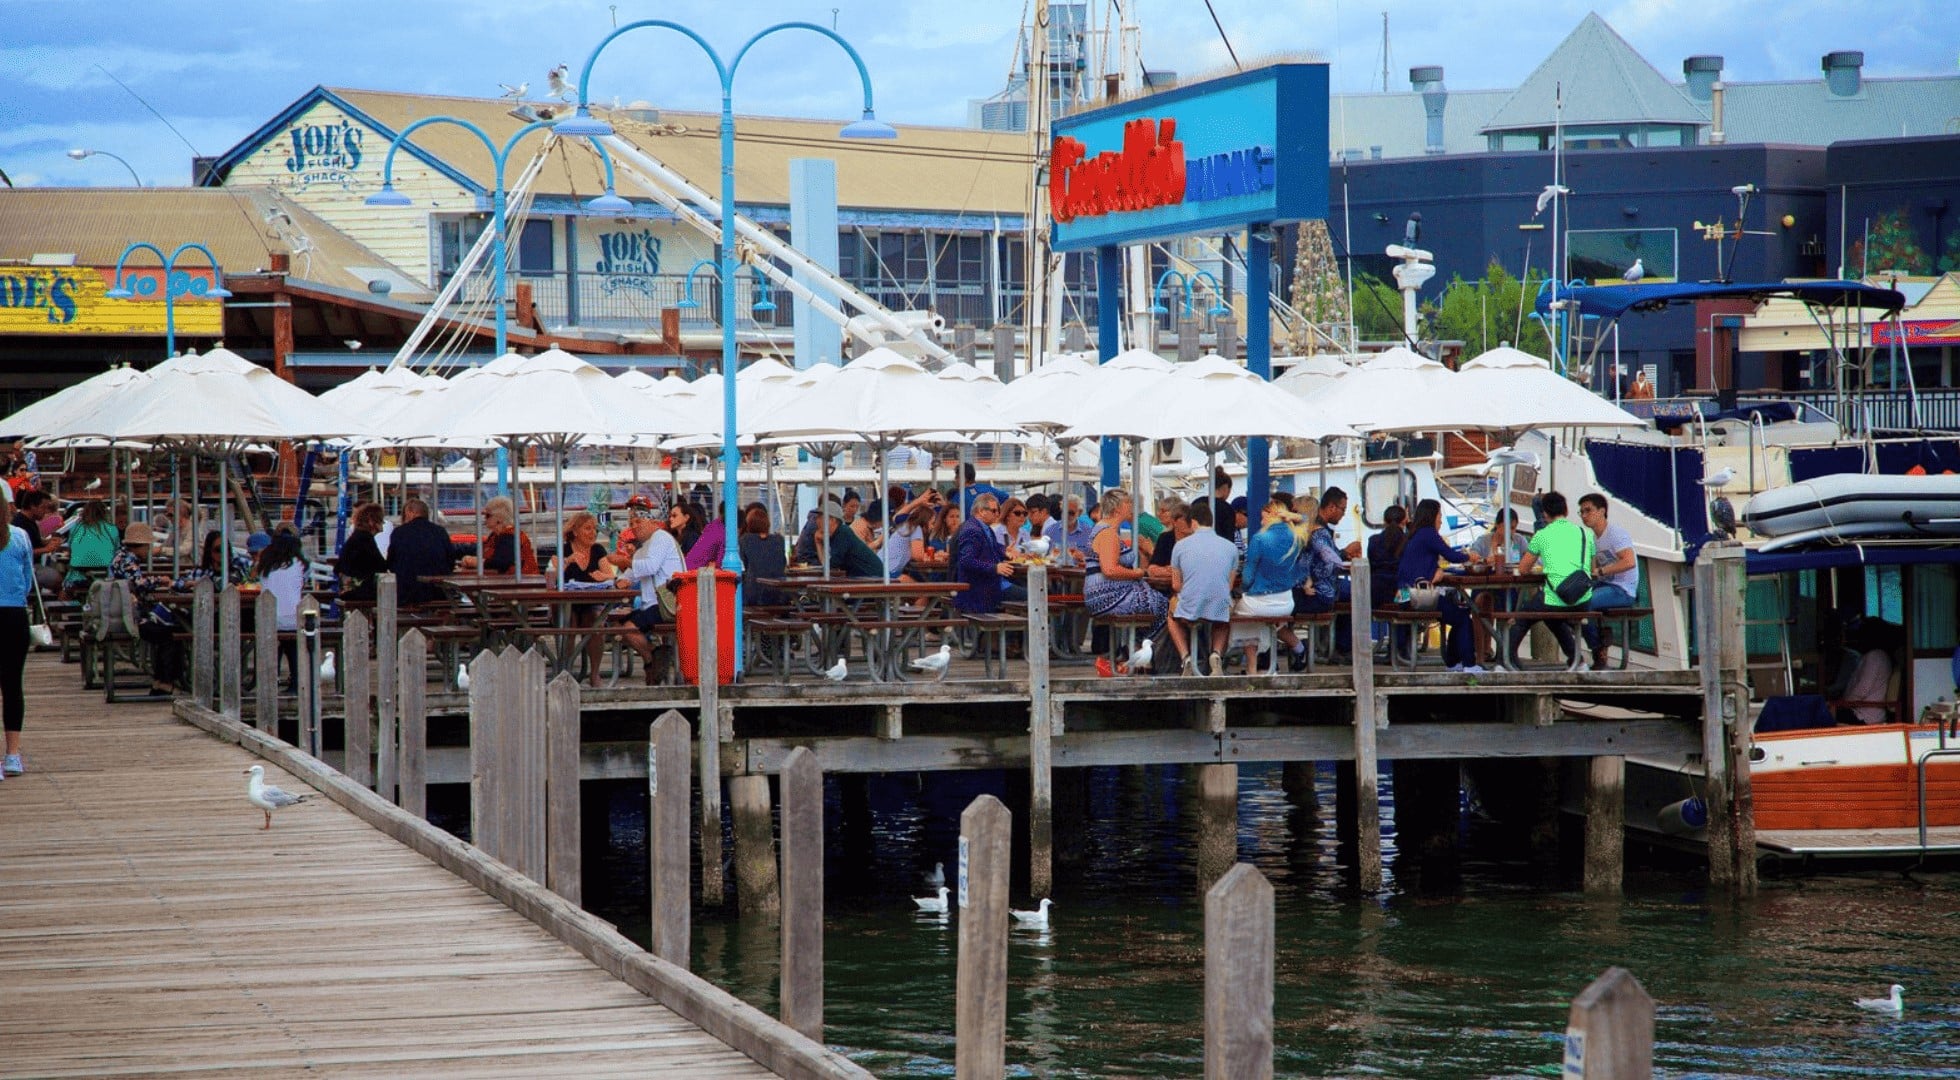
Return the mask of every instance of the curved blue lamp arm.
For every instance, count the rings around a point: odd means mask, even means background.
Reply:
[[[1216,276],[1207,270],[1200,269],[1191,276],[1193,285],[1199,281],[1208,281],[1214,296],[1216,310],[1225,308],[1222,286]],[[1193,309],[1194,290],[1187,290],[1185,304],[1186,316],[1189,317]]]
[[[606,187],[610,192],[615,186],[614,167],[608,152],[600,139],[595,137],[589,137],[585,140],[590,143],[600,156],[604,169]]]
[[[548,130],[553,127],[553,122],[540,120],[528,123],[513,133],[505,143],[502,152],[498,157],[500,162],[507,161],[516,144],[529,134],[539,130]],[[501,187],[501,175],[498,182]]]
[[[114,272],[115,286],[121,288],[125,263],[130,254],[140,249],[152,252],[158,259],[166,274],[173,258],[165,256],[164,252],[156,245],[146,242],[136,242],[129,245],[119,257]]]
[[[787,22],[772,26],[758,32],[742,45],[729,65],[724,78],[724,89],[732,88],[732,82],[735,72],[750,49],[764,38],[781,31],[796,29],[814,32],[833,41],[845,51],[855,66],[860,76],[863,92],[863,109],[867,117],[874,112],[873,93],[868,70],[859,53],[838,33],[824,26],[807,22]]]
[[[1178,279],[1182,288],[1186,295],[1187,311],[1189,304],[1188,296],[1190,291],[1189,279],[1184,274],[1173,267],[1165,270],[1160,276],[1152,291],[1152,307],[1154,313],[1166,313],[1161,303],[1161,292],[1167,282],[1174,277]]]
[[[577,108],[582,112],[589,109],[589,81],[592,70],[602,52],[615,40],[626,33],[643,28],[663,28],[679,32],[699,45],[714,65],[724,89],[729,85],[731,69],[724,65],[718,53],[702,36],[686,26],[665,19],[647,19],[633,22],[612,31],[595,47],[583,65],[579,79]]]
[[[186,242],[173,251],[168,260],[168,264],[173,267],[180,256],[189,250],[195,250],[202,253],[210,264],[214,272],[222,273],[220,266],[214,255],[203,243],[195,242]]]
[[[201,242],[185,242],[172,252],[167,262],[166,279],[166,290],[175,290],[175,266],[179,257],[188,251],[195,250],[203,254],[211,266],[214,284],[211,289],[202,289],[202,282],[187,282],[181,295],[227,297],[231,295],[223,289],[223,271],[213,253]]]
[[[682,302],[678,306],[691,308],[699,306],[692,296],[693,282],[697,273],[705,266],[719,276],[719,266],[715,261],[708,259],[700,259],[695,262],[686,273],[684,280],[684,294]]]
[[[480,140],[491,157],[498,173],[498,188],[502,187],[501,178],[503,158],[490,136],[479,126],[467,120],[448,116],[433,116],[417,120],[401,131],[391,142],[384,160],[383,187],[392,187],[392,166],[396,153],[414,132],[424,127],[436,124],[448,124],[463,128],[473,134]]]

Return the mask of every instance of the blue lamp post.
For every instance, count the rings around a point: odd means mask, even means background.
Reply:
[[[614,30],[596,46],[582,67],[579,82],[579,103],[573,117],[555,123],[559,135],[595,138],[613,135],[612,124],[590,114],[589,82],[593,67],[606,48],[623,34],[643,28],[660,28],[678,32],[698,45],[715,67],[721,90],[720,150],[719,263],[721,280],[726,284],[735,281],[735,153],[733,77],[751,48],[764,38],[784,30],[803,30],[828,38],[844,50],[857,69],[863,89],[863,117],[839,130],[843,139],[895,139],[897,131],[875,118],[872,89],[867,68],[857,51],[835,31],[809,22],[787,22],[765,28],[746,40],[728,63],[698,32],[673,21],[654,19],[633,22]],[[737,346],[735,289],[722,288],[723,455],[725,520],[731,529],[740,521],[736,401]],[[742,568],[738,544],[725,543],[722,568],[738,573]]]
[[[1214,317],[1229,314],[1231,309],[1224,303],[1223,290],[1216,276],[1209,271],[1200,269],[1192,275],[1191,283],[1194,287],[1201,280],[1209,283],[1214,299],[1213,305],[1207,309],[1206,314]],[[1192,298],[1187,291],[1186,306],[1186,318],[1192,313]]]
[[[158,246],[145,242],[129,244],[118,258],[114,274],[115,286],[104,294],[109,299],[151,298],[160,286],[154,279],[138,278],[132,283],[124,278],[125,264],[130,255],[139,250],[148,250],[163,263],[163,298],[165,306],[166,357],[175,355],[174,305],[177,297],[186,295],[206,299],[227,299],[233,295],[222,287],[223,273],[215,257],[204,244],[193,242],[183,243],[167,256]],[[191,249],[201,253],[212,267],[213,280],[209,283],[176,270],[177,259]]]
[[[550,129],[553,124],[543,121],[531,122],[520,128],[499,148],[484,130],[470,121],[452,116],[433,116],[417,120],[399,133],[391,143],[384,161],[382,189],[365,200],[366,205],[380,207],[408,207],[413,201],[392,187],[392,166],[397,152],[412,133],[423,127],[435,124],[448,124],[462,128],[477,137],[490,155],[494,169],[494,189],[492,193],[493,269],[496,356],[503,356],[507,350],[506,261],[506,209],[505,170],[511,154],[517,143],[531,133]],[[632,204],[615,193],[612,163],[603,146],[594,140],[606,172],[605,194],[586,202],[586,210],[603,213],[630,212]]]
[[[713,260],[701,259],[691,266],[685,277],[683,298],[675,306],[680,309],[696,309],[701,306],[691,295],[696,274],[705,268],[719,277],[720,269]],[[755,279],[757,298],[751,305],[751,310],[756,313],[773,312],[776,308],[771,299],[769,283],[759,267],[751,266]]]
[[[1174,268],[1168,268],[1160,276],[1152,292],[1153,302],[1150,312],[1160,315],[1169,313],[1169,309],[1162,303],[1162,293],[1167,283],[1174,277],[1178,280],[1184,299],[1186,318],[1190,313],[1190,282],[1187,276]]]

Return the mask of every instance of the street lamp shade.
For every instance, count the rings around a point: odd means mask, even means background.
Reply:
[[[78,148],[67,151],[67,156],[78,161],[83,160],[93,155],[95,151],[87,149]]]
[[[124,285],[118,285],[117,287],[107,290],[104,294],[105,298],[122,300],[127,299],[133,299],[136,295],[130,288]]]
[[[202,293],[196,294],[206,299],[227,299],[232,298],[234,294],[223,288],[221,284],[216,284]]]
[[[896,129],[876,118],[872,110],[867,109],[860,120],[845,126],[839,133],[840,138],[853,139],[869,139],[890,140],[899,137]]]
[[[629,213],[634,209],[631,202],[617,195],[614,189],[609,186],[603,195],[589,200],[585,205],[585,209],[592,212],[614,214]]]
[[[556,135],[567,138],[601,138],[613,135],[615,130],[609,121],[593,117],[587,106],[581,105],[572,116],[553,124],[553,130]]]
[[[377,207],[407,207],[413,204],[409,197],[393,188],[391,183],[384,183],[381,190],[370,196],[365,201],[365,205]]]

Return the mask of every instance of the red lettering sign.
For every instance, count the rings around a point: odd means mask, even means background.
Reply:
[[[1053,140],[1050,165],[1050,212],[1055,221],[1064,223],[1080,218],[1180,204],[1184,199],[1186,182],[1183,144],[1175,138],[1175,120],[1142,118],[1125,123],[1121,151],[1107,151],[1087,159],[1082,141],[1065,136]]]

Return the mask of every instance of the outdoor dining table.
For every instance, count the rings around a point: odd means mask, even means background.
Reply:
[[[610,631],[602,617],[582,627],[573,620],[576,612],[630,601],[638,593],[614,588],[561,589],[549,583],[513,582],[506,580],[472,591],[480,616],[486,620],[507,619],[512,624],[501,628],[507,637],[537,649],[545,657],[549,675],[572,669],[589,641]]]
[[[1526,589],[1543,589],[1546,576],[1541,572],[1520,573],[1513,566],[1499,569],[1470,571],[1444,574],[1438,581],[1438,586],[1457,588],[1469,593],[1472,599],[1470,610],[1473,619],[1492,642],[1502,642],[1509,628],[1476,603],[1477,596],[1489,596],[1492,600],[1491,611],[1515,612]],[[1508,656],[1508,650],[1499,644],[1498,655],[1500,661],[1515,667],[1515,659]]]
[[[1050,653],[1058,659],[1073,660],[1085,658],[1081,647],[1087,624],[1086,612],[1081,605],[1087,572],[1081,565],[1058,565],[1050,563],[1047,568],[1049,583],[1050,621],[1055,631],[1050,634]],[[1013,559],[1013,579],[1025,586],[1030,564]]]
[[[815,602],[821,611],[841,617],[818,628],[823,648],[812,666],[822,670],[832,665],[852,635],[861,638],[871,679],[882,682],[909,681],[912,677],[906,666],[911,650],[924,647],[926,631],[949,624],[956,616],[952,608],[952,597],[968,589],[964,582],[883,582],[873,579],[832,578],[767,580],[760,583],[798,593]]]

